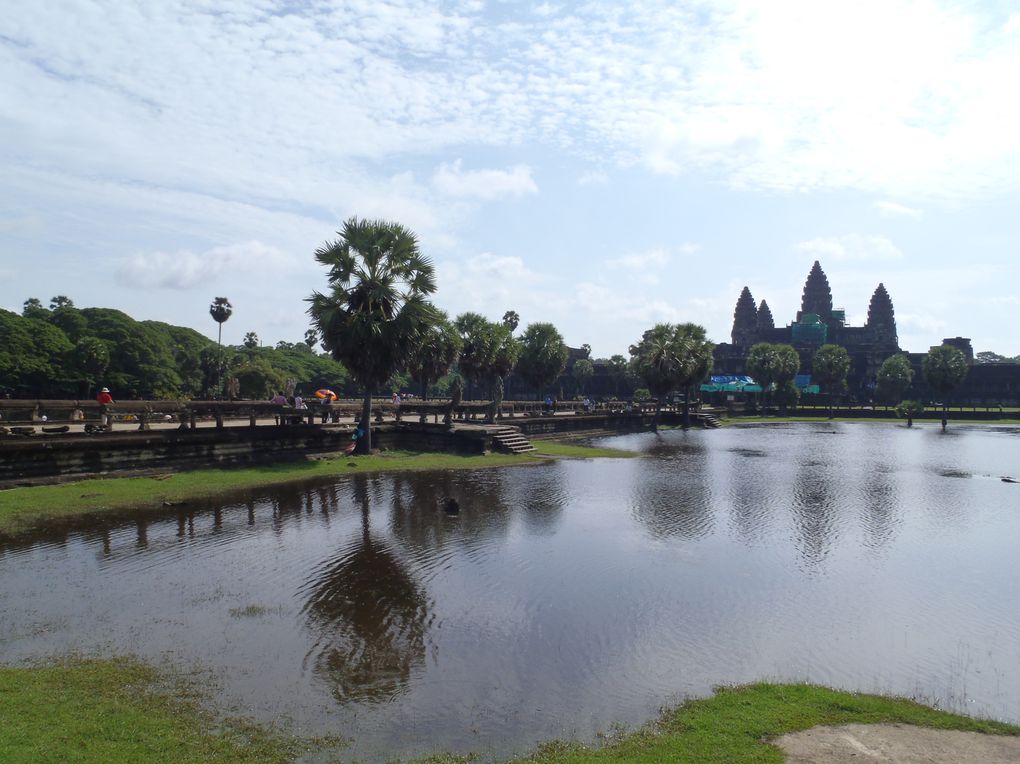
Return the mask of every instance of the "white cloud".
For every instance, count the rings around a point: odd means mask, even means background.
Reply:
[[[436,171],[432,179],[433,186],[442,193],[452,196],[463,197],[471,197],[488,200],[504,196],[516,196],[538,192],[538,188],[532,177],[530,168],[524,165],[518,165],[506,170],[487,169],[470,171],[463,170],[461,160],[457,160],[451,164],[442,164]]]
[[[610,259],[606,263],[611,266],[620,266],[626,268],[640,269],[651,268],[660,268],[665,266],[671,262],[671,256],[665,249],[654,249],[645,252],[637,253],[629,253],[619,257]]]
[[[837,261],[852,260],[856,261],[869,260],[886,260],[902,258],[903,253],[887,237],[876,235],[851,234],[837,237],[820,237],[797,244],[796,250],[810,254],[820,260],[830,258]]]
[[[923,210],[916,208],[907,206],[899,203],[885,200],[874,201],[874,206],[883,216],[892,217],[908,217],[916,220],[921,218],[923,214]]]
[[[608,184],[609,180],[609,176],[605,171],[599,170],[592,170],[584,173],[578,177],[577,184],[581,186],[604,186]]]
[[[254,272],[267,273],[291,267],[295,260],[280,250],[256,241],[217,247],[201,253],[189,251],[137,253],[123,260],[115,273],[118,279],[125,286],[184,290],[208,283],[221,274],[234,272],[239,275]]]

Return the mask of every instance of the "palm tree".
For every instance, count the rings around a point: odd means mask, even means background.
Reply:
[[[680,381],[680,362],[676,340],[676,326],[666,323],[657,325],[644,333],[639,343],[630,347],[632,369],[644,380],[650,393],[656,397],[656,407],[653,422],[653,430],[658,430],[662,398],[676,388]]]
[[[222,325],[232,316],[232,306],[227,297],[216,297],[210,306],[209,311],[211,316],[218,324],[218,344],[222,345]]]
[[[683,426],[687,429],[690,425],[690,402],[693,387],[707,377],[711,371],[714,359],[713,354],[714,344],[708,341],[706,331],[702,326],[691,323],[683,323],[676,327],[674,338],[674,344],[678,365],[676,374],[679,387],[684,388]]]
[[[947,397],[963,382],[968,372],[968,367],[966,357],[958,348],[946,344],[936,347],[932,347],[922,362],[922,369],[925,380],[930,388],[942,395],[942,418],[941,423],[943,431],[947,428],[948,412]]]
[[[520,339],[521,349],[517,372],[526,382],[535,388],[537,399],[541,399],[544,387],[555,382],[565,369],[569,356],[569,350],[565,345],[561,334],[552,323],[536,322],[529,325]]]
[[[349,370],[354,380],[364,387],[364,397],[357,453],[369,453],[371,449],[371,415],[372,393],[406,362],[421,336],[437,320],[437,311],[425,298],[436,290],[433,264],[420,252],[417,239],[413,232],[396,223],[378,220],[367,220],[354,217],[345,222],[335,241],[328,241],[315,252],[316,261],[329,268],[327,294],[315,292],[306,300],[310,303],[308,311],[318,332],[323,347]]]
[[[906,355],[898,354],[885,359],[877,373],[876,394],[879,399],[886,403],[899,404],[902,400],[905,393],[913,381],[914,372]]]
[[[429,386],[447,374],[458,359],[462,345],[461,336],[444,313],[439,312],[435,323],[422,336],[410,357],[407,367],[412,378],[422,386],[422,399],[426,401]]]
[[[846,390],[846,379],[850,368],[851,362],[848,352],[844,347],[833,344],[822,344],[815,353],[812,363],[812,372],[816,382],[822,387],[827,395],[828,411],[829,419],[833,419],[833,400]]]
[[[259,347],[259,339],[257,333],[253,331],[245,333],[243,343],[244,347],[250,350]]]
[[[519,324],[520,318],[517,312],[512,310],[507,310],[502,317],[502,323],[509,328],[511,332],[515,331]]]

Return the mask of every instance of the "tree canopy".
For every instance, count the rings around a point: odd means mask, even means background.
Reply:
[[[899,353],[884,360],[876,376],[876,395],[880,401],[892,404],[899,404],[902,400],[905,393],[913,381],[914,372],[906,356]]]
[[[342,362],[364,391],[359,453],[367,453],[371,448],[371,393],[405,364],[424,333],[438,318],[437,311],[426,298],[436,290],[434,269],[430,260],[421,253],[416,236],[400,224],[385,221],[350,218],[343,225],[336,240],[327,242],[315,252],[316,261],[329,268],[327,293],[314,292],[308,299],[310,314],[323,346],[338,361]]]
[[[757,343],[750,348],[745,364],[748,372],[763,389],[768,396],[771,387],[782,395],[792,384],[800,368],[800,357],[795,348],[787,344],[779,343]]]
[[[536,396],[540,398],[544,387],[553,383],[566,368],[569,352],[559,332],[552,323],[537,322],[528,325],[520,340],[521,350],[517,365],[517,374],[536,390]]]

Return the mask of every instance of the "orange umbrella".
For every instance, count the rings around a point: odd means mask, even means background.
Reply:
[[[320,399],[324,399],[328,398],[332,400],[337,400],[338,396],[331,390],[327,389],[320,389],[315,392],[315,396]]]

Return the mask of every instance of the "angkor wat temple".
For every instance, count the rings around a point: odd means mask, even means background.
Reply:
[[[819,262],[815,261],[804,285],[801,307],[792,323],[784,327],[777,327],[767,301],[756,303],[749,288],[745,286],[736,303],[730,343],[722,343],[716,346],[714,374],[745,375],[745,359],[751,347],[758,342],[785,343],[796,348],[801,358],[801,375],[810,375],[813,355],[822,344],[830,343],[844,346],[852,359],[848,387],[850,394],[862,401],[868,401],[877,371],[885,359],[903,350],[899,347],[893,303],[884,285],[879,283],[872,294],[865,324],[861,326],[847,326],[844,310],[834,308],[829,282]],[[1020,364],[998,369],[998,364],[973,365],[974,355],[970,340],[961,336],[942,341],[960,348],[972,365],[966,382],[955,397],[959,400],[977,403],[1014,402],[1020,397]],[[915,371],[914,396],[928,398],[920,368],[924,352],[907,354]]]

